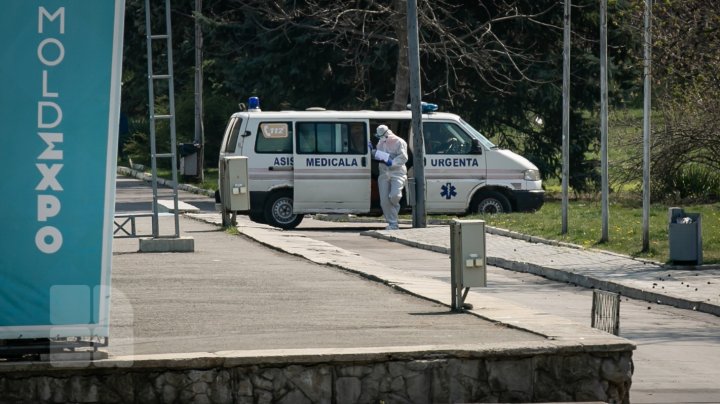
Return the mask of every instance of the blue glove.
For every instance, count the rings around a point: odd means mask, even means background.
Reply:
[[[392,166],[393,162],[394,161],[390,158],[383,162],[388,166]]]
[[[371,141],[368,141],[368,149],[371,150],[373,149],[373,145]]]

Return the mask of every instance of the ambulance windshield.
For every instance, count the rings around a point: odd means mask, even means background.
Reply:
[[[490,149],[498,147],[490,141],[468,123],[461,119],[459,120],[464,127],[473,137],[478,139],[485,148]]]

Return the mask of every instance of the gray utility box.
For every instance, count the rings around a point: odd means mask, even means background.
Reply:
[[[248,176],[248,159],[244,156],[225,156],[220,161],[220,186],[222,207],[225,211],[236,212],[245,212],[250,210],[250,195],[248,185],[249,181]]]
[[[697,265],[701,265],[703,260],[702,249],[702,226],[701,215],[698,213],[687,213],[681,208],[671,207],[668,214],[669,234],[669,260],[675,263],[691,263]]]
[[[451,272],[452,306],[453,310],[463,310],[464,302],[470,287],[486,287],[486,243],[485,222],[481,220],[456,220],[451,221],[450,228]]]

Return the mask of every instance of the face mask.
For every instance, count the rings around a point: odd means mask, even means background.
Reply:
[[[381,129],[381,133],[378,133],[376,130],[375,137],[379,139],[380,139],[387,136],[387,132],[389,132],[389,128],[385,127],[384,127],[382,131]]]

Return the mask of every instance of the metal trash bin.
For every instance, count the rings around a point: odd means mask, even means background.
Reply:
[[[701,265],[703,260],[702,251],[702,227],[701,214],[685,212],[682,208],[672,207],[668,211],[669,239],[669,260],[674,264],[688,264]]]
[[[192,143],[180,143],[178,146],[178,153],[180,157],[179,166],[180,164],[179,170],[182,175],[188,177],[197,177],[199,174],[199,165],[198,154],[201,149],[201,145]]]

